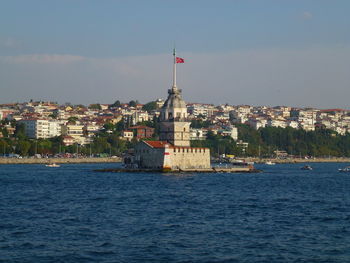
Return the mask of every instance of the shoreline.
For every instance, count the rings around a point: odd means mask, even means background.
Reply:
[[[0,158],[0,164],[41,164],[58,163],[62,164],[67,163],[121,163],[123,158],[117,157],[118,158],[105,157],[101,157],[69,158]],[[337,158],[324,158],[302,159],[278,159],[268,158],[264,159],[254,158],[244,158],[248,162],[253,162],[256,164],[263,164],[269,161],[278,164],[304,163],[350,163],[350,158]]]
[[[101,157],[88,157],[86,158],[0,158],[0,164],[42,164],[59,163],[61,164],[70,163],[119,163],[123,160],[121,158]]]
[[[330,158],[322,158],[302,159],[297,159],[299,158],[291,159],[280,159],[268,158],[264,159],[254,158],[247,158],[244,160],[253,162],[257,164],[263,164],[269,161],[270,161],[277,164],[282,164],[301,163],[350,163],[350,158],[344,157],[332,157]]]

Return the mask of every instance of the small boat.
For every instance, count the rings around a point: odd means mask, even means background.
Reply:
[[[339,172],[350,172],[350,166],[346,166],[348,167],[338,169]]]
[[[60,165],[55,163],[50,163],[52,164],[47,164],[44,166],[49,167],[60,167]]]
[[[275,163],[271,161],[268,161],[264,163],[267,165],[275,165]]]
[[[302,170],[313,170],[313,169],[310,165],[306,165],[300,168]]]

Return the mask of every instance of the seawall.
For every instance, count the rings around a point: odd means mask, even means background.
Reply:
[[[109,157],[105,158],[101,158],[93,157],[91,158],[20,158],[0,158],[0,164],[38,164],[59,163],[117,163],[122,161],[121,158],[111,158]]]

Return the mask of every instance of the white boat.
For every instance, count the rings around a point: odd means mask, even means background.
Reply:
[[[275,163],[271,161],[266,161],[265,164],[268,165],[275,165]]]
[[[340,172],[350,172],[350,166],[347,166],[347,167],[339,169],[337,170]]]
[[[55,163],[51,163],[53,164],[47,164],[44,166],[49,167],[60,167],[60,165]]]

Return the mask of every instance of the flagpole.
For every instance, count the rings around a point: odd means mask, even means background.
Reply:
[[[176,50],[174,47],[173,54],[174,58],[173,73],[173,87],[177,88],[176,87]]]

